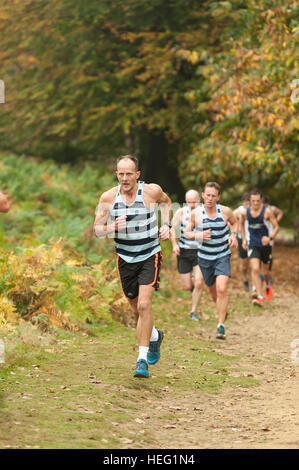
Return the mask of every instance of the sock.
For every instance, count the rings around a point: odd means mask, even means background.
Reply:
[[[147,363],[147,355],[149,348],[150,347],[140,346],[139,347],[139,354],[137,360],[138,362],[141,359],[145,360]]]
[[[256,298],[260,299],[263,299],[263,296],[260,295]]]
[[[223,326],[224,328],[224,324],[220,323],[217,325],[217,329],[219,326]]]
[[[247,281],[248,283],[248,276],[247,275],[245,276],[245,274],[243,277],[243,281],[246,282]]]
[[[253,284],[252,288],[252,292],[255,292],[256,290],[256,288]]]
[[[150,341],[158,341],[159,337],[159,335],[158,330],[154,327],[156,326],[154,326],[152,331]]]

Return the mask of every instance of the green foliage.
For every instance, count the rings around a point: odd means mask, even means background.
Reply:
[[[20,318],[34,322],[43,327],[78,328],[85,324],[114,319],[125,322],[129,320],[128,307],[119,287],[116,265],[106,256],[113,241],[95,239],[92,229],[95,209],[100,193],[113,185],[113,176],[104,173],[102,168],[87,166],[75,169],[65,165],[57,165],[49,161],[40,162],[32,158],[19,157],[9,154],[1,154],[0,188],[4,188],[9,180],[9,192],[14,198],[10,211],[1,215],[0,222],[1,237],[0,264],[0,323],[10,323]]]
[[[103,260],[100,264],[91,266],[83,265],[82,261],[67,250],[62,241],[51,242],[48,246],[40,245],[29,248],[20,245],[17,254],[4,250],[0,251],[0,273],[1,281],[0,314],[0,323],[16,323],[19,318],[29,320],[43,328],[64,328],[74,330],[84,327],[85,323],[106,322],[115,319],[123,321],[127,308],[126,301],[119,289],[117,270],[108,260]]]
[[[9,154],[2,154],[0,158],[0,189],[8,188],[9,194],[15,198],[9,213],[0,217],[0,229],[5,235],[6,240],[10,240],[14,246],[24,240],[30,245],[47,243],[52,239],[63,239],[68,248],[80,252],[85,259],[94,263],[98,262],[101,258],[100,252],[101,242],[94,239],[92,231],[95,210],[100,194],[114,184],[113,178],[101,165],[95,166],[86,165],[81,168],[73,168],[67,165],[56,166],[52,161],[41,161],[31,158],[19,157]]]
[[[296,209],[296,189],[299,184],[298,149],[298,105],[291,100],[292,91],[291,82],[298,77],[298,29],[297,22],[299,10],[299,1],[262,1],[252,0],[245,3],[237,0],[233,2],[213,2],[210,7],[216,22],[230,19],[222,25],[219,48],[206,55],[204,64],[199,66],[198,72],[205,77],[206,85],[209,89],[209,100],[204,101],[192,90],[189,95],[189,99],[201,114],[202,118],[194,128],[198,141],[194,143],[191,155],[181,163],[181,176],[188,185],[201,185],[208,180],[216,180],[226,187],[232,187],[241,180],[248,188],[256,186],[267,191],[273,200],[281,207],[282,199],[293,199],[293,216]]]
[[[0,36],[2,47],[2,74],[8,90],[7,101],[0,123],[0,135],[5,135],[8,148],[17,152],[73,160],[83,154],[101,155],[122,149],[128,140],[137,140],[144,130],[161,129],[168,133],[169,139],[182,138],[189,128],[192,117],[187,111],[189,105],[184,95],[189,90],[189,83],[199,79],[191,74],[198,57],[197,53],[190,54],[190,50],[205,39],[205,34],[198,25],[205,27],[202,4],[194,0],[188,2],[189,9],[182,11],[185,2],[178,0],[168,3],[161,0],[149,3],[145,0],[117,1],[103,1],[53,0],[49,2],[13,1],[4,1],[0,23]]]
[[[297,43],[298,39],[298,0],[239,0],[223,1],[173,0],[169,3],[162,0],[117,0],[113,1],[53,0],[49,2],[33,2],[29,0],[3,0],[0,14],[1,76],[7,87],[7,104],[1,105],[0,124],[1,148],[28,155],[34,155],[70,162],[92,159],[104,162],[118,154],[131,152],[141,157],[144,168],[150,168],[158,178],[168,165],[178,168],[185,188],[200,187],[206,180],[215,179],[227,188],[243,182],[236,190],[239,196],[243,189],[258,186],[267,192],[274,204],[280,205],[281,197],[292,200],[292,217],[296,211],[296,189],[298,185],[298,105],[291,101],[291,82],[298,77]],[[75,193],[54,186],[47,192],[48,202],[77,210]],[[41,200],[40,206],[19,217],[19,226],[29,226],[34,220],[44,221],[43,241],[49,237],[48,221]],[[75,245],[79,220],[73,222],[57,215],[57,231],[66,233]],[[29,183],[27,194],[45,185],[43,178],[36,178]],[[166,180],[174,176],[166,172]]]

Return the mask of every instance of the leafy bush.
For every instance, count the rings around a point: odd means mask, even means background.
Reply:
[[[116,266],[111,264],[110,259],[104,259],[97,265],[86,266],[79,257],[74,258],[72,253],[67,252],[61,240],[55,241],[51,240],[49,246],[43,245],[29,248],[27,247],[19,248],[19,253],[15,254],[5,250],[0,250],[0,276],[1,280],[0,291],[1,295],[0,304],[0,322],[4,323],[19,318],[29,320],[45,329],[55,327],[73,330],[86,327],[86,324],[97,322],[105,322],[113,319],[128,322],[128,305],[119,288],[119,282]]]

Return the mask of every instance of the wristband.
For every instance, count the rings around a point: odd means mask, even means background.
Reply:
[[[232,232],[232,234],[233,234],[237,237],[238,237],[238,233],[236,232]]]
[[[170,229],[172,226],[173,225],[169,222],[165,222],[161,225],[167,225]]]

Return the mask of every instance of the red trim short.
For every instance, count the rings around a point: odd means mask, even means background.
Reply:
[[[123,291],[128,299],[133,299],[137,297],[139,292],[139,285],[151,285],[155,290],[159,290],[160,278],[160,273],[162,262],[162,255],[161,251],[143,261],[135,263],[128,263],[122,259],[118,254],[117,259],[117,266],[122,286]]]

